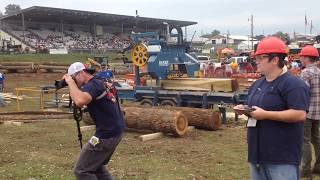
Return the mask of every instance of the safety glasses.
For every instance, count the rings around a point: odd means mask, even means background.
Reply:
[[[258,55],[254,58],[257,60],[269,59],[271,57],[268,55]]]

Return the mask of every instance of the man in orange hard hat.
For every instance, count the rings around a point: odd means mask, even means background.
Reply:
[[[320,174],[320,130],[319,132],[320,124],[320,70],[317,66],[317,62],[319,59],[319,54],[318,50],[314,47],[310,45],[303,47],[300,53],[300,59],[305,68],[302,72],[300,76],[306,83],[310,88],[310,93],[311,95],[309,107],[309,111],[307,115],[307,119],[304,124],[304,137],[303,156],[302,169],[301,176],[303,177],[312,178],[312,173]],[[312,156],[311,145],[313,145],[315,153],[315,162],[314,167],[312,172],[311,167]]]
[[[236,113],[241,114],[245,114],[249,117],[247,122],[248,158],[252,180],[270,179],[285,180],[299,180],[299,167],[302,155],[303,135],[303,124],[306,118],[309,102],[309,87],[300,79],[291,75],[287,72],[283,71],[287,54],[286,45],[282,40],[276,37],[266,37],[258,45],[255,55],[258,71],[264,76],[253,83],[248,92],[248,96],[245,105],[238,105],[234,107]]]

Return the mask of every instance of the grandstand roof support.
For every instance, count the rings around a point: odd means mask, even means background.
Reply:
[[[64,32],[63,34],[64,30],[64,24],[63,19],[60,19],[61,27],[62,40],[64,40]]]
[[[22,33],[23,37],[23,41],[25,41],[25,24],[24,17],[24,13],[21,13],[22,23],[22,27],[23,35]]]
[[[94,39],[96,39],[97,35],[96,22],[97,21],[93,21],[93,29]]]
[[[121,32],[123,35],[124,31],[124,25],[125,24],[121,23]]]
[[[185,36],[185,41],[187,41],[187,26],[185,26],[185,33],[184,38]]]

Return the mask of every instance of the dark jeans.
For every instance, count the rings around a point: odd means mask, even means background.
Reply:
[[[311,149],[313,144],[313,146],[315,153],[315,160],[314,169],[320,170],[320,161],[319,152],[320,148],[319,125],[320,124],[319,120],[315,120],[307,119],[306,120],[304,124],[304,137],[303,156],[302,171],[305,173],[310,173],[311,175],[311,169],[312,153]]]
[[[4,107],[5,105],[5,103],[3,98],[0,94],[0,107]]]
[[[113,178],[104,165],[106,165],[109,161],[112,155],[122,138],[122,136],[117,136],[119,137],[115,137],[106,139],[99,139],[99,143],[98,144],[94,146],[90,143],[88,141],[81,151],[80,156],[75,166],[74,171],[77,180],[113,180]]]
[[[299,168],[297,165],[283,164],[273,164],[261,165],[259,169],[254,165],[250,163],[249,164],[250,166],[251,180],[299,180]]]

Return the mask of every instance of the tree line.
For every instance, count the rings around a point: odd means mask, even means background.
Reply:
[[[290,41],[290,37],[289,34],[282,31],[279,31],[273,34],[272,35],[272,36],[276,36],[280,38],[286,42],[289,42]],[[201,35],[201,37],[206,38],[211,38],[217,35],[219,35],[222,33],[219,30],[215,29],[210,33],[208,33]],[[265,35],[255,35],[253,38],[258,40],[259,41],[265,37]]]
[[[20,9],[21,11],[21,9],[20,5],[14,4],[8,4],[5,8],[5,10],[4,15],[0,10],[0,17],[6,15],[11,15],[19,11]]]

